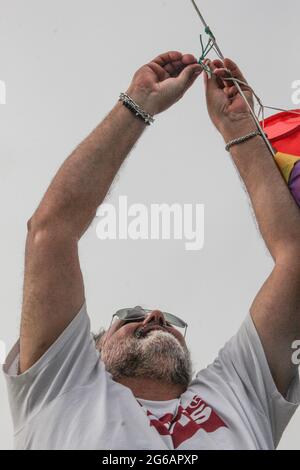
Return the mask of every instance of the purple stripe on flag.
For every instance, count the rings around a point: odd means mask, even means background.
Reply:
[[[294,168],[291,174],[289,182],[289,187],[291,192],[299,207],[300,207],[300,161],[298,161],[294,167]]]

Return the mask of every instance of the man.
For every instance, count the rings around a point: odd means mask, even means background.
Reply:
[[[240,330],[223,348],[214,363],[191,379],[191,363],[183,332],[185,320],[157,310],[144,311],[141,307],[119,310],[109,329],[94,342],[86,309],[83,281],[78,260],[78,242],[92,221],[122,163],[144,130],[151,116],[161,113],[179,100],[193,83],[202,70],[193,55],[170,52],[161,55],[137,71],[126,93],[139,106],[137,115],[119,101],[105,119],[63,164],[28,224],[25,267],[24,293],[20,339],[8,356],[4,370],[6,376],[15,432],[16,448],[23,449],[270,449],[276,447],[284,430],[300,401],[300,393],[298,369],[292,362],[292,343],[300,337],[300,213],[274,161],[261,136],[253,134],[256,129],[247,106],[228,77],[227,68],[239,80],[245,81],[238,67],[229,59],[211,62],[212,78],[204,74],[208,108],[211,119],[230,147],[232,158],[248,190],[262,235],[274,260],[274,270],[258,294]],[[243,89],[251,104],[252,97],[245,84]],[[233,140],[247,135],[244,143]]]

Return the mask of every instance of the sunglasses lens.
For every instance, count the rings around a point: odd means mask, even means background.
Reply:
[[[165,320],[173,325],[181,328],[185,328],[186,324],[179,318],[173,315],[168,313],[164,313]]]
[[[120,320],[129,321],[139,320],[144,318],[144,316],[142,313],[142,312],[132,309],[122,309],[117,312],[116,315]]]

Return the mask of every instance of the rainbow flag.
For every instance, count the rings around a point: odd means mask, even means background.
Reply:
[[[266,119],[260,124],[264,125],[264,129],[273,147],[276,151],[275,160],[284,178],[287,183],[292,194],[297,203],[300,207],[300,110],[295,110],[299,115],[288,111],[279,113]]]

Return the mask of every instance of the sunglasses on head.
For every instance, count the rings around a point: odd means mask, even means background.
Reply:
[[[147,314],[149,314],[154,310],[144,309],[138,306],[133,308],[126,308],[118,310],[113,316],[113,318],[116,317],[123,321],[127,322],[125,323],[144,320]],[[165,322],[177,327],[185,329],[184,336],[185,337],[188,324],[178,317],[172,314],[165,312],[161,312],[164,318]]]

